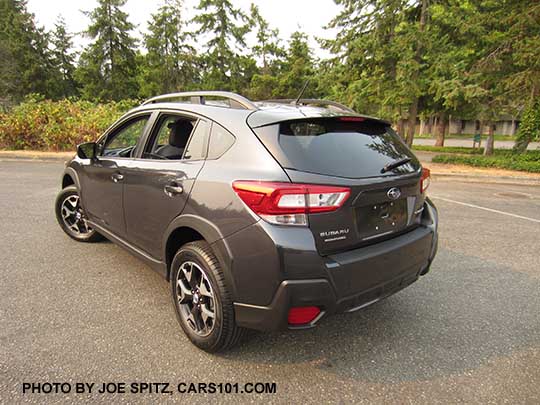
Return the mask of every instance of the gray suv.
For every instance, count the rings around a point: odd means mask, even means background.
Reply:
[[[331,313],[356,311],[398,291],[427,273],[437,250],[437,211],[426,195],[430,175],[385,121],[362,115],[332,101],[306,99],[253,102],[237,94],[225,92],[174,93],[151,98],[119,119],[97,141],[78,145],[76,156],[67,163],[56,203],[56,215],[61,228],[76,241],[93,242],[105,237],[140,257],[170,282],[173,303],[182,329],[196,346],[210,352],[224,350],[237,343],[247,329],[266,330],[311,328]]]

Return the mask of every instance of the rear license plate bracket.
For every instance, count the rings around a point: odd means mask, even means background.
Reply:
[[[407,224],[407,200],[404,198],[398,200],[373,204],[357,208],[358,231],[359,235],[362,240],[367,240],[395,232],[405,228]]]

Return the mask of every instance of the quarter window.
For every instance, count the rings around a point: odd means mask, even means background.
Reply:
[[[209,145],[208,159],[216,159],[220,157],[233,145],[235,141],[235,137],[228,131],[219,125],[213,122]]]

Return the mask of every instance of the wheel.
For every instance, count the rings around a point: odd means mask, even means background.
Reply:
[[[170,282],[172,297],[178,321],[185,333],[194,345],[208,352],[216,352],[228,349],[235,345],[245,333],[245,329],[237,326],[235,322],[232,299],[226,284],[221,267],[210,246],[204,241],[189,242],[181,247],[175,256],[172,262]]]
[[[77,241],[84,242],[94,242],[104,239],[99,233],[88,225],[85,214],[80,203],[80,198],[76,186],[70,186],[63,189],[57,196],[55,206],[56,217],[59,224],[66,234]]]

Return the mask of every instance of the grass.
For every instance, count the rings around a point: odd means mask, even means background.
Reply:
[[[472,143],[472,140],[475,134],[450,134],[446,136],[445,135],[445,139],[470,139]],[[508,135],[494,135],[494,141],[515,141],[516,137]],[[421,135],[417,134],[414,138],[427,139],[435,139],[435,135],[423,134]],[[484,134],[482,137],[482,141],[487,140],[488,135]]]
[[[443,153],[450,153],[471,154],[483,154],[484,148],[480,148],[464,147],[444,147],[424,145],[413,145],[412,149],[414,150],[423,151]]]
[[[540,173],[540,150],[527,151],[521,154],[516,154],[511,151],[499,149],[495,151],[494,155],[490,156],[476,155],[461,155],[457,154],[443,155],[437,155],[433,157],[432,162],[436,163],[451,164],[460,164],[478,167],[495,168],[523,171],[536,173]]]

